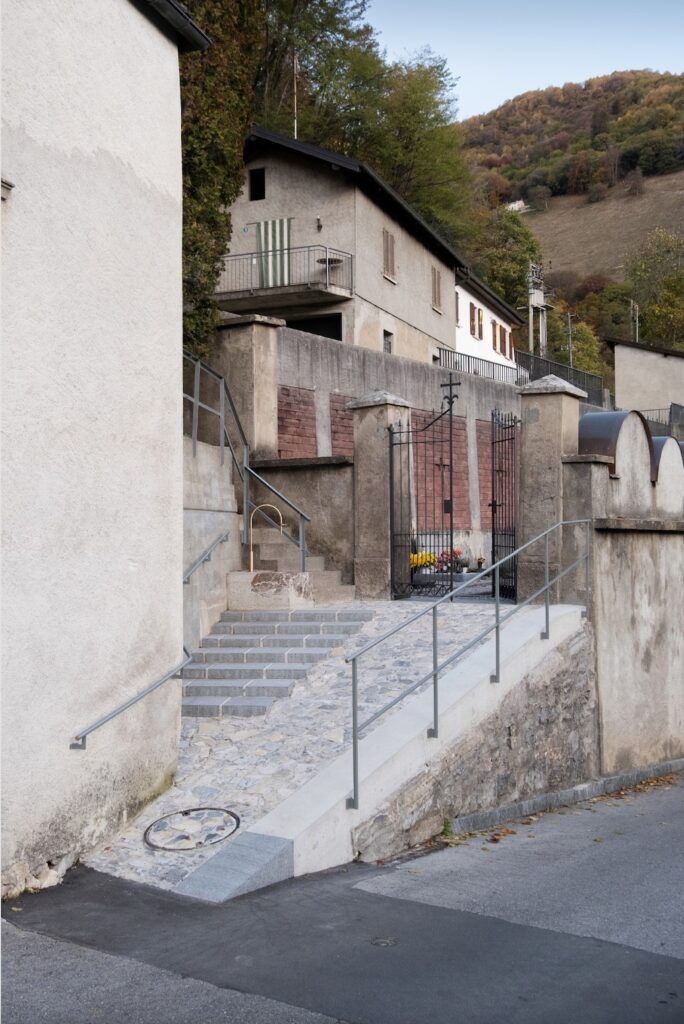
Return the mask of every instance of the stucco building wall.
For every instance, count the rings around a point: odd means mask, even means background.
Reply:
[[[615,401],[618,408],[646,410],[668,408],[673,402],[684,406],[684,352],[677,355],[666,355],[662,353],[650,351],[644,346],[639,347],[617,344],[614,348],[615,368]]]
[[[148,685],[180,661],[182,641],[181,232],[180,102],[177,47],[128,0],[102,0],[93,6],[77,0],[46,4],[40,0],[6,0],[3,12],[3,175],[16,185],[2,211],[3,357],[3,728],[4,866],[10,889],[51,880],[50,872],[99,839],[170,781],[176,765],[180,696],[177,682],[161,688],[89,738],[85,752],[68,749],[74,733]]]

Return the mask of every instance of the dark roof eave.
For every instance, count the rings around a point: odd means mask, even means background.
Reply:
[[[604,338],[603,340],[609,347],[613,349],[618,346],[635,349],[653,354],[662,355],[666,357],[674,357],[684,359],[684,351],[677,351],[653,346],[648,344],[616,339]]]
[[[137,8],[145,12],[145,7],[152,8],[156,15],[171,28],[177,40],[178,48],[183,52],[206,50],[212,41],[192,18],[183,4],[176,0],[145,0],[141,3],[132,0]]]

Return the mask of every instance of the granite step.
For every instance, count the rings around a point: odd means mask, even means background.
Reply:
[[[366,608],[345,608],[335,607],[282,611],[227,611],[192,653],[193,661],[182,670],[183,688],[182,715],[198,718],[265,716],[275,700],[288,697],[298,680],[304,679],[315,664],[331,656],[374,614]]]

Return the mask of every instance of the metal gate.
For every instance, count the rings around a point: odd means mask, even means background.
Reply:
[[[414,411],[411,423],[406,427],[390,428],[390,521],[391,543],[391,593],[393,598],[402,598],[417,593],[427,596],[442,596],[457,586],[462,554],[454,545],[454,519],[456,478],[454,463],[454,428],[453,405],[456,398],[455,389],[459,385],[450,376],[450,381],[445,386],[444,410],[438,413],[421,415],[429,421],[420,424],[421,414]]]
[[[519,422],[514,413],[502,413],[494,409],[491,416],[492,492],[492,565],[512,553],[517,547],[516,535],[518,492],[518,450],[517,441]],[[501,597],[517,600],[517,558],[512,558],[501,567],[499,573]],[[496,584],[492,575],[492,588]]]

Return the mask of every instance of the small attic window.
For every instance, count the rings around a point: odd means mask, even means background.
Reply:
[[[249,197],[250,201],[264,200],[265,196],[265,168],[262,167],[249,170]]]

